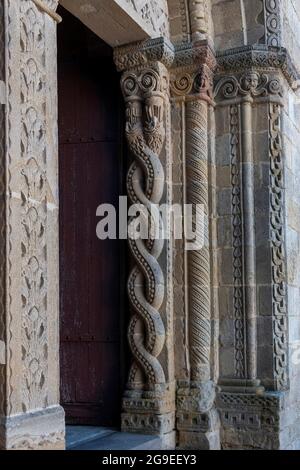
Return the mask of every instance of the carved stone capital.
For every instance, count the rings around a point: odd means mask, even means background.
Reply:
[[[200,66],[205,64],[212,70],[214,70],[216,66],[216,60],[214,51],[212,46],[206,39],[201,41],[185,43],[179,45],[175,47],[175,55],[172,68],[175,69],[183,69],[191,67]]]
[[[223,76],[220,77],[216,84],[215,91],[215,97],[220,100],[225,99],[231,99],[239,97],[253,97],[251,98],[265,97],[271,95],[283,96],[283,88],[280,74],[272,72],[266,73],[253,70],[248,70],[247,72]]]
[[[257,45],[253,46],[243,46],[245,47],[231,49],[224,52],[217,53],[217,60],[216,81],[218,81],[222,75],[237,74],[247,71],[259,74],[263,73],[268,74],[276,72],[281,72],[292,88],[296,88],[299,75],[286,49],[278,47],[269,47],[265,45]]]
[[[168,68],[172,65],[174,58],[174,48],[171,42],[165,38],[162,37],[157,39],[153,39],[133,44],[123,47],[114,48],[114,60],[118,71],[124,71],[149,66],[157,62],[160,62]]]
[[[207,41],[200,41],[197,43],[191,43],[178,47],[175,52],[175,57],[171,73],[171,92],[174,97],[185,97],[190,96],[205,100],[212,103],[213,93],[213,75],[216,65],[216,61],[214,53]]]

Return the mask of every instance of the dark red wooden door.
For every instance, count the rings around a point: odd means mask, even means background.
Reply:
[[[119,241],[110,240],[100,241],[96,236],[96,210],[100,203],[111,203],[117,207],[121,177],[122,124],[121,119],[122,113],[119,80],[113,63],[111,49],[67,12],[62,10],[63,21],[58,32],[59,146],[60,214],[60,321],[61,355],[61,400],[69,423],[109,425],[118,425],[120,413],[121,379],[120,282],[121,284]]]

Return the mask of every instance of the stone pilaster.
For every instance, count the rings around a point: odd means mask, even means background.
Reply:
[[[172,199],[170,149],[169,67],[173,60],[173,47],[164,39],[157,39],[115,50],[115,59],[118,69],[123,71],[121,82],[126,108],[126,134],[133,162],[128,170],[127,181],[128,194],[131,204],[142,204],[149,211],[144,224],[149,223],[150,230],[148,240],[136,240],[131,237],[131,231],[136,222],[136,217],[130,217],[128,228],[130,253],[132,258],[132,267],[128,281],[128,294],[132,314],[128,330],[128,338],[133,358],[123,403],[122,426],[123,431],[148,433],[160,435],[163,448],[175,447],[175,402],[172,287],[172,242],[151,235],[159,233],[162,228],[162,217],[150,217],[151,209],[163,203],[170,203]]]
[[[215,89],[217,130],[218,189],[219,233],[218,245],[220,250],[219,267],[220,286],[219,291],[221,348],[220,353],[220,390],[217,401],[222,421],[222,447],[281,449],[286,423],[286,391],[289,387],[288,368],[288,312],[287,308],[285,226],[284,163],[281,133],[281,111],[283,104],[283,91],[284,75],[291,84],[294,80],[294,72],[290,65],[285,50],[269,50],[267,46],[244,48],[230,51],[218,57],[219,66]],[[225,227],[227,234],[222,233]]]
[[[186,311],[181,313],[186,314],[188,367],[185,380],[179,377],[177,391],[177,427],[179,434],[179,447],[194,449],[219,449],[219,430],[217,413],[214,405],[215,397],[215,385],[211,379],[212,362],[211,357],[211,346],[212,342],[211,327],[211,267],[209,224],[209,151],[208,142],[209,128],[208,119],[209,107],[213,106],[212,95],[212,79],[215,62],[214,55],[205,41],[183,46],[177,49],[173,67],[171,87],[174,100],[182,103],[182,124],[185,130],[185,140],[181,149],[184,156],[185,166],[184,196],[182,202],[192,205],[195,212],[196,205],[201,206],[204,212],[203,246],[194,248],[185,252],[185,270],[187,301]]]
[[[7,449],[52,449],[64,447],[64,413],[59,404],[58,289],[58,225],[56,79],[55,69],[56,57],[56,25],[54,11],[58,2],[47,0],[38,3],[30,0],[7,0],[1,3],[0,11],[1,31],[0,51],[1,75],[1,182],[1,262],[0,363],[1,385],[0,398],[0,448]],[[47,13],[49,9],[54,12],[52,16]]]

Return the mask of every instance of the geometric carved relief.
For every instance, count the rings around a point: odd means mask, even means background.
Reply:
[[[285,390],[288,385],[288,325],[287,308],[286,265],[285,240],[284,207],[284,186],[283,171],[282,146],[280,124],[281,106],[277,103],[270,103],[269,108],[269,145],[270,167],[270,218],[272,265],[272,306],[273,328],[273,349],[275,390]]]
[[[268,46],[277,47],[281,47],[281,33],[280,10],[280,0],[264,0],[265,20],[265,41]]]
[[[239,106],[236,104],[230,105],[231,157],[232,210],[233,249],[233,269],[234,291],[234,301],[233,299],[235,329],[234,338],[235,344],[234,348],[235,366],[235,376],[238,378],[245,378],[245,328],[244,305],[243,267],[243,228],[241,190],[240,151]]]
[[[148,24],[152,27],[155,32],[157,32],[157,37],[162,36],[169,37],[169,26],[168,9],[167,0],[125,0],[126,3],[132,6],[135,12]]]

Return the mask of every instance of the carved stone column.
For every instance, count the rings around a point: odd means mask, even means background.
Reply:
[[[0,330],[0,449],[62,449],[64,445],[64,411],[59,405],[58,282],[58,218],[56,73],[56,24],[54,11],[58,1],[5,0],[0,5],[1,38],[0,45],[0,64],[1,96],[0,123],[1,193],[0,206],[1,216],[0,291],[1,295]],[[50,8],[54,15],[49,15]]]
[[[163,447],[175,447],[175,408],[173,330],[171,241],[151,236],[162,228],[162,218],[149,216],[152,208],[162,203],[171,203],[171,187],[169,99],[169,76],[168,69],[173,59],[173,47],[164,39],[150,41],[131,47],[115,49],[115,59],[118,69],[124,72],[121,81],[126,108],[126,134],[133,161],[129,169],[127,177],[128,196],[132,204],[143,204],[149,214],[144,223],[149,222],[150,233],[148,240],[135,240],[131,238],[131,233],[136,221],[136,217],[131,217],[128,228],[130,252],[132,256],[132,267],[128,281],[128,293],[132,314],[128,331],[128,338],[133,358],[133,362],[129,374],[127,389],[123,401],[122,427],[123,431],[157,434],[161,436]]]
[[[197,44],[191,44],[177,49],[172,75],[171,87],[174,99],[183,103],[183,113],[182,117],[185,130],[185,144],[182,150],[186,162],[185,193],[183,202],[192,205],[195,212],[196,205],[200,205],[204,211],[204,238],[202,247],[185,252],[186,262],[187,314],[187,336],[189,363],[189,368],[186,380],[179,380],[177,394],[177,428],[179,432],[179,447],[195,449],[219,449],[218,417],[214,406],[215,394],[215,385],[211,379],[211,291],[209,217],[209,161],[208,138],[209,129],[208,118],[209,107],[213,106],[212,95],[212,78],[215,61],[213,53],[205,41]]]
[[[283,103],[283,74],[291,85],[295,79],[295,74],[283,49],[269,50],[267,46],[234,49],[229,53],[219,54],[215,93],[216,102],[218,179],[219,251],[220,357],[220,390],[217,401],[221,413],[222,427],[222,446],[230,448],[282,448],[287,437],[286,392],[289,386],[288,371],[288,329],[286,256],[285,235],[284,165],[281,132],[281,111]]]

